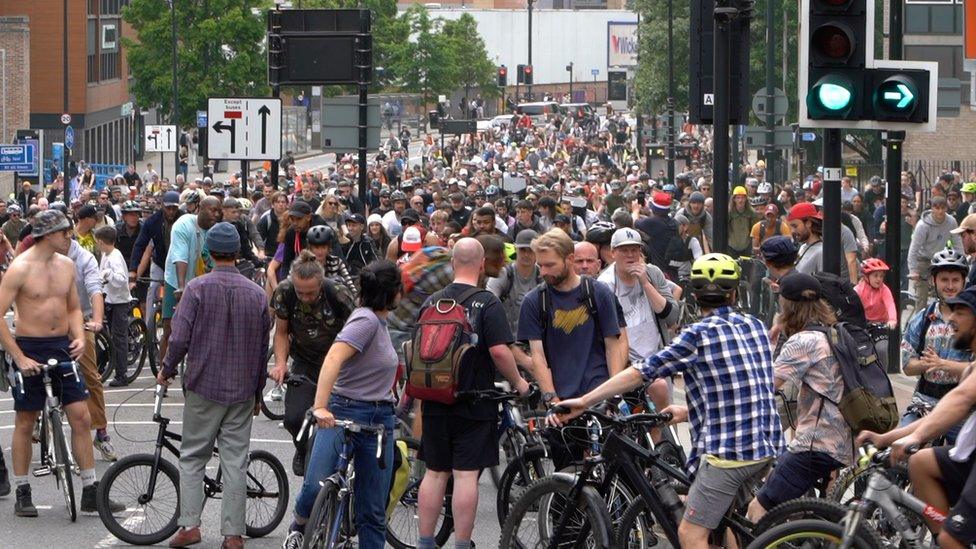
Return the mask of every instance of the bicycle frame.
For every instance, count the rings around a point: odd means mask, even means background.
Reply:
[[[917,549],[923,549],[921,538],[911,525],[908,518],[901,508],[909,509],[921,517],[930,519],[942,525],[946,518],[946,513],[922,501],[893,483],[882,472],[876,472],[870,477],[862,498],[848,513],[845,523],[844,540],[840,547],[846,549],[850,546],[862,518],[875,506],[879,507],[901,536],[905,546]]]

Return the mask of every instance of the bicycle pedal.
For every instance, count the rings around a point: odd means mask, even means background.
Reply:
[[[48,466],[44,466],[33,469],[32,473],[35,478],[38,478],[50,475],[54,471]]]

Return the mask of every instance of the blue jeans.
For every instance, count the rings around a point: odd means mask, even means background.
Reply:
[[[956,439],[962,427],[962,423],[959,423],[947,431],[945,435],[947,444],[951,446],[955,445]],[[919,415],[906,412],[902,417],[899,423],[898,427],[904,427],[920,419]],[[938,399],[916,392],[913,393],[912,400],[919,400],[931,405],[935,405],[938,401]]]
[[[393,403],[368,403],[334,395],[330,398],[329,409],[337,419],[351,420],[363,424],[382,424],[388,429],[384,436],[385,452],[385,467],[381,469],[376,459],[377,441],[375,434],[357,433],[352,435],[350,456],[354,461],[355,474],[354,500],[359,547],[366,549],[383,549],[385,542],[386,518],[385,514],[391,482],[394,442],[392,435],[394,424]],[[340,428],[318,429],[302,487],[296,501],[295,510],[296,515],[303,518],[309,517],[320,487],[319,482],[325,479],[336,471],[344,435]]]

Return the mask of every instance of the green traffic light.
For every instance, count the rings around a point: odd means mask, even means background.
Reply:
[[[841,85],[830,83],[823,83],[817,90],[817,97],[819,102],[825,109],[836,112],[848,108],[852,102],[853,96],[851,90]]]
[[[911,113],[917,107],[918,90],[911,79],[903,75],[895,75],[884,80],[875,91],[876,101],[881,108],[893,113]]]

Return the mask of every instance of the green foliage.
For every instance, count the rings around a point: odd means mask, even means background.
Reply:
[[[635,0],[635,8],[640,16],[640,24],[638,28],[638,38],[640,62],[635,77],[636,102],[638,111],[645,114],[662,113],[668,108],[666,102],[668,95],[668,0]],[[690,0],[673,0],[673,9],[674,21],[673,25],[675,72],[675,109],[680,112],[688,110]]]
[[[454,77],[459,86],[467,89],[476,87],[481,89],[483,95],[490,97],[496,97],[501,94],[496,81],[496,66],[489,58],[483,39],[479,35],[476,21],[470,14],[466,13],[456,20],[443,22],[443,32],[449,42],[450,48],[454,53]]]
[[[268,95],[266,59],[263,47],[265,24],[263,11],[251,11],[267,7],[267,0],[176,0],[178,57],[178,97],[180,109],[180,125],[192,125],[196,110],[205,110],[208,96],[259,96]],[[131,89],[139,106],[157,107],[166,119],[172,115],[172,30],[169,3],[161,0],[132,0],[123,12],[123,17],[135,30],[136,38],[123,37],[122,42],[126,50],[133,77]]]

